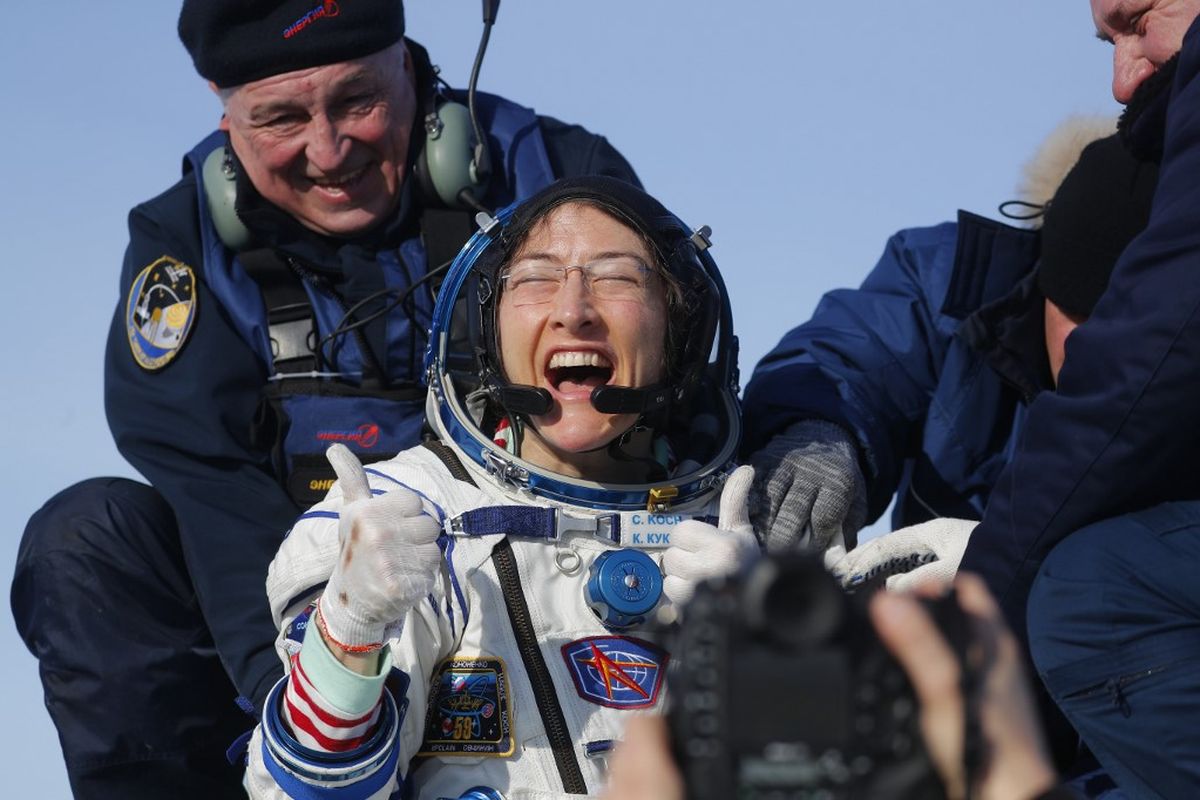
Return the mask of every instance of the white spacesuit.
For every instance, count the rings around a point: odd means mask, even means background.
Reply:
[[[488,221],[455,261],[440,294],[430,339],[428,419],[440,439],[363,469],[344,447],[330,453],[340,479],[327,498],[298,519],[271,566],[268,593],[289,675],[273,690],[250,745],[246,787],[252,797],[386,798],[405,788],[414,798],[494,798],[540,800],[598,794],[604,782],[605,758],[630,714],[662,711],[668,654],[645,629],[647,619],[677,612],[700,580],[734,570],[757,550],[745,507],[752,471],[732,468],[738,442],[736,351],[725,293],[703,236],[695,235],[650,197],[616,180],[589,178],[564,181]],[[684,304],[668,341],[679,342],[661,381],[647,388],[606,383],[591,395],[592,405],[636,422],[605,447],[620,463],[629,461],[654,479],[641,483],[603,483],[553,472],[518,454],[521,428],[547,418],[549,392],[511,381],[500,363],[493,287],[516,247],[504,234],[582,198],[646,237]],[[642,463],[620,450],[643,430],[663,465]],[[332,653],[373,654],[386,642],[370,674],[352,674]],[[381,609],[364,627],[354,604],[370,606],[377,586]],[[619,347],[610,347],[612,379],[621,374]],[[511,422],[517,437],[497,434]]]

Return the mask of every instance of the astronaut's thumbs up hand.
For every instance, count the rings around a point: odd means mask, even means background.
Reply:
[[[726,480],[719,503],[719,521],[718,526],[721,530],[730,532],[742,538],[755,536],[750,519],[749,497],[755,476],[755,469],[747,464],[737,468]]]
[[[680,607],[690,600],[696,585],[701,581],[735,572],[758,553],[759,547],[749,520],[748,497],[754,476],[753,467],[743,466],[734,471],[726,481],[720,500],[717,527],[696,519],[681,522],[672,528],[669,547],[663,552],[664,593],[672,605]]]
[[[342,444],[334,444],[326,454],[337,475],[345,503],[339,511],[339,558],[318,606],[322,632],[330,643],[348,652],[368,652],[381,646],[386,626],[398,623],[415,604],[432,591],[443,562],[437,540],[442,530],[436,521],[424,512],[420,497],[405,487],[393,484],[377,496],[373,496],[367,475],[357,457]]]
[[[328,448],[326,454],[327,459],[334,470],[345,503],[349,504],[356,501],[370,499],[371,493],[367,476],[362,464],[355,454],[343,444],[335,443]]]

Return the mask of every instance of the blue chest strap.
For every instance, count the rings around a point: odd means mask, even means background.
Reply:
[[[474,537],[501,534],[517,537],[556,541],[569,533],[582,533],[620,544],[621,515],[613,513],[590,516],[576,516],[563,513],[559,508],[518,505],[499,505],[476,508],[445,520],[445,530],[449,535]]]
[[[515,538],[534,539],[555,542],[570,534],[589,536],[620,546],[651,547],[665,547],[670,545],[670,530],[685,519],[695,519],[714,525],[718,521],[710,516],[695,516],[676,513],[614,512],[598,514],[572,514],[561,508],[547,506],[497,505],[476,508],[445,520],[444,529],[449,536],[477,537],[501,534]]]

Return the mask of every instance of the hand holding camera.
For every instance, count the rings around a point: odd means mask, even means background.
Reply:
[[[965,700],[961,689],[961,665],[945,639],[913,596],[881,591],[872,601],[869,614],[882,641],[908,674],[921,707],[921,730],[925,744],[950,798],[977,797],[981,800],[1005,800],[1037,797],[1057,782],[1043,740],[1017,641],[1004,624],[1001,612],[980,578],[966,573],[954,582],[958,605],[971,618],[972,636],[966,656],[976,674],[974,702],[984,751],[969,795],[964,764],[964,744],[961,734]]]
[[[608,798],[626,800],[695,800],[711,797],[823,796],[845,798],[965,798],[1020,800],[1037,797],[1055,784],[1016,642],[980,580],[961,575],[950,594],[940,597],[877,593],[871,598],[843,594],[815,558],[764,559],[745,578],[700,586],[673,648],[680,665],[670,677],[673,703],[668,719],[635,719],[613,760]]]

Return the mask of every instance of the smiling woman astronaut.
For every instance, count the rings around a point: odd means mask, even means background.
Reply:
[[[745,508],[752,470],[733,466],[739,440],[735,341],[723,282],[707,250],[706,231],[694,232],[641,190],[609,178],[559,181],[524,203],[487,219],[450,268],[434,313],[426,363],[430,390],[426,416],[438,439],[365,470],[348,450],[335,445],[329,454],[340,479],[327,498],[299,519],[272,564],[267,588],[290,674],[272,690],[251,745],[246,785],[253,797],[387,798],[403,784],[416,798],[551,798],[597,794],[604,784],[604,756],[632,712],[660,709],[667,653],[637,630],[656,606],[679,607],[699,580],[732,570],[757,550]]]

